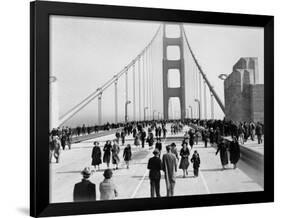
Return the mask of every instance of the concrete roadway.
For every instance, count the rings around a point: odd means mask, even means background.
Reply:
[[[229,164],[229,169],[222,171],[220,162],[219,155],[215,155],[216,150],[212,147],[204,148],[202,143],[194,146],[193,150],[195,149],[200,153],[201,163],[199,177],[194,179],[192,165],[189,166],[188,175],[186,178],[182,178],[182,171],[178,168],[175,190],[175,195],[193,195],[202,194],[221,193],[259,191],[263,190],[263,172],[250,166],[241,160],[238,164],[238,168],[234,170]],[[51,203],[66,202],[72,202],[72,197],[74,184],[80,181],[82,177],[80,173],[83,168],[91,165],[91,154],[94,140],[99,141],[102,147],[106,140],[111,140],[115,138],[114,134],[101,137],[72,145],[72,150],[63,150],[60,164],[52,163],[50,166],[51,181],[50,185],[51,191],[50,195]],[[121,161],[120,165],[120,169],[114,171],[113,178],[118,190],[118,199],[139,198],[150,197],[150,189],[147,166],[148,160],[152,155],[153,149],[149,150],[147,143],[144,149],[132,146],[132,150],[133,154],[130,169],[126,169],[122,156],[123,152],[123,148],[121,145],[121,150],[119,156]],[[91,177],[91,181],[96,184],[97,199],[99,200],[99,184],[103,179],[103,171],[107,167],[102,163],[100,171],[94,172]],[[165,153],[165,146],[173,142],[177,144],[178,153],[181,147],[181,141],[179,137],[183,136],[183,133],[172,137],[168,132],[167,139],[163,142],[163,148],[162,153]],[[161,196],[166,196],[166,188],[163,173],[160,185]],[[133,138],[128,136],[126,143],[133,144]],[[189,128],[185,126],[185,131]]]

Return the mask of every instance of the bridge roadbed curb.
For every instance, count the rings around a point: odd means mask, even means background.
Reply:
[[[246,146],[248,145],[240,145],[240,152],[241,156],[240,159],[249,165],[255,168],[263,171],[264,169],[264,156],[263,154],[248,147]],[[204,128],[203,127],[192,124],[189,125],[189,126],[195,129],[195,128],[199,128],[200,130],[204,130]],[[228,141],[228,142],[233,141],[228,137],[224,137],[224,139]],[[217,149],[216,143],[213,147]]]
[[[90,134],[82,136],[80,136],[72,138],[71,144],[72,143],[77,143],[88,140],[104,136],[116,133],[118,131],[123,129],[121,128],[116,128],[118,129],[113,129],[108,131],[104,131],[96,134]]]
[[[255,168],[255,169],[262,170],[263,172],[264,166],[264,155],[261,153],[249,148],[244,145],[240,145],[240,152],[241,156],[240,159],[249,165]],[[231,139],[224,137],[224,139],[228,141],[228,142],[232,141]],[[217,149],[217,145],[215,143],[213,147]]]

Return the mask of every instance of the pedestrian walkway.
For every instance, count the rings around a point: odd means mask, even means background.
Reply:
[[[257,182],[255,178],[250,176],[252,174],[262,179],[263,175],[256,172],[251,172],[252,168],[244,168],[243,163],[239,161],[237,170],[230,169],[222,171],[221,168],[219,155],[215,155],[216,149],[211,147],[205,148],[201,142],[193,148],[199,151],[201,162],[199,177],[193,179],[193,172],[192,165],[189,166],[188,174],[188,178],[182,178],[182,171],[178,168],[175,190],[175,195],[191,195],[217,193],[221,193],[255,191],[260,191],[264,188]],[[99,141],[102,148],[106,140],[111,140],[115,138],[115,134],[108,135],[74,144],[73,143],[72,149],[63,151],[61,155],[61,162],[58,164],[50,164],[51,194],[50,198],[51,202],[71,202],[73,198],[73,190],[74,184],[80,181],[82,177],[80,173],[83,168],[91,165],[91,154],[94,141]],[[150,187],[147,167],[148,159],[153,156],[152,153],[153,149],[149,149],[146,142],[145,148],[137,147],[132,145],[132,160],[130,164],[130,169],[126,169],[126,167],[122,157],[124,146],[122,146],[119,155],[121,161],[120,165],[120,169],[113,171],[113,179],[118,188],[119,195],[117,199],[124,199],[150,197]],[[181,146],[181,142],[178,138],[183,136],[184,132],[188,130],[188,127],[185,127],[184,131],[177,135],[171,135],[169,130],[167,134],[167,140],[163,141],[162,155],[165,151],[165,145],[175,142],[179,153]],[[103,163],[100,170],[93,173],[90,180],[96,184],[97,201],[99,199],[99,184],[103,179],[103,172],[106,167]],[[166,196],[166,189],[164,177],[162,172],[161,186],[160,191],[162,196]],[[133,137],[126,137],[125,144],[129,143],[133,144]],[[168,125],[167,129],[170,130]]]

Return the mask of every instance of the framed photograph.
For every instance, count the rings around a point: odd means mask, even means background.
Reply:
[[[30,55],[31,83],[30,177],[30,216],[54,216],[179,208],[269,202],[274,201],[274,151],[273,98],[274,58],[274,16],[237,14],[146,8],[70,3],[36,1],[30,3]]]

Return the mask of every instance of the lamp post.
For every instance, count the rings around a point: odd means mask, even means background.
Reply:
[[[186,118],[189,118],[189,111],[187,107],[186,110]]]
[[[128,121],[128,104],[129,104],[132,102],[128,100],[127,102],[126,100],[125,107],[125,123],[129,122]]]
[[[157,112],[155,109],[153,112],[153,121],[155,117],[154,114],[156,112]]]
[[[146,111],[148,108],[149,107],[145,107],[144,110],[144,121],[146,121]]]
[[[190,118],[193,119],[193,112],[192,107],[193,106],[189,105],[190,111]]]
[[[194,99],[196,103],[197,101],[198,105],[198,109],[199,115],[199,121],[201,118],[201,109],[200,100],[196,99]]]

